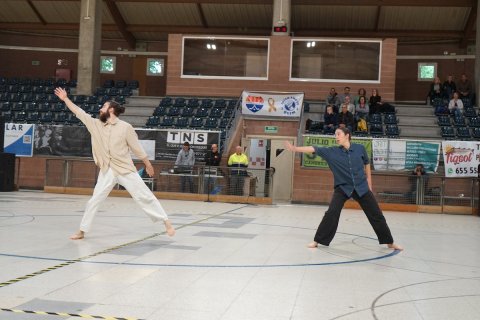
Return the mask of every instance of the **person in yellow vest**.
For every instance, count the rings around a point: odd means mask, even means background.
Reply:
[[[230,170],[230,183],[229,188],[230,194],[235,195],[243,195],[243,187],[245,178],[247,174],[246,168],[248,167],[248,158],[246,154],[241,151],[243,151],[241,146],[236,146],[236,152],[231,155],[228,160],[228,165],[231,169]]]

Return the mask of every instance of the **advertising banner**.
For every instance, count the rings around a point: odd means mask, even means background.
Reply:
[[[440,142],[431,142],[410,140],[394,139],[373,139],[372,145],[373,151],[373,164],[375,170],[412,170],[419,163],[423,164],[426,171],[432,172],[436,172],[438,167],[440,154]]]
[[[317,135],[313,136],[304,136],[304,146],[312,146],[327,147],[338,146],[334,137],[332,136],[320,136]],[[324,168],[328,168],[326,161],[322,158],[318,156],[304,153],[302,157],[302,166],[309,167]],[[371,160],[372,154],[372,140],[368,138],[352,138],[352,143],[362,144],[366,149],[368,155]]]
[[[478,170],[480,155],[480,142],[466,141],[442,141],[442,151],[444,160],[445,172],[445,177],[478,177]]]
[[[19,157],[33,157],[33,148],[34,124],[23,124],[5,123],[4,146],[4,152],[8,153],[12,153]]]
[[[263,92],[243,91],[242,96],[242,114],[248,116],[263,116],[276,117],[291,118],[300,117],[302,111],[304,93],[293,93],[283,94]]]

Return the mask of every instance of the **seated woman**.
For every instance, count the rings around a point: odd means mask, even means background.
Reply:
[[[358,91],[357,97],[356,95],[354,99],[354,104],[357,105],[358,105],[359,101],[362,96],[365,97],[367,96],[367,93],[365,89],[363,88],[359,88]]]
[[[430,101],[432,105],[435,104],[434,100],[441,101],[442,101],[444,96],[443,87],[443,86],[439,77],[435,77],[434,81],[431,83],[430,88],[429,95]]]
[[[328,105],[326,109],[326,111],[324,115],[324,134],[334,134],[336,129],[338,126],[338,115],[333,111],[333,107],[332,105]]]
[[[375,113],[380,112],[379,110],[381,106],[382,102],[381,96],[379,94],[377,89],[372,89],[372,93],[369,100],[369,106],[370,108],[369,113],[371,114]]]
[[[358,122],[360,118],[367,120],[368,120],[369,110],[369,105],[367,104],[365,96],[361,96],[360,98],[359,96],[359,100],[355,107],[355,120]]]
[[[461,116],[463,113],[464,106],[462,101],[459,97],[459,93],[458,92],[454,92],[453,97],[450,101],[448,107],[450,114],[454,114],[456,116]]]

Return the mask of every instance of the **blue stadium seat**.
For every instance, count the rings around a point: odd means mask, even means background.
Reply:
[[[459,127],[456,129],[456,133],[457,139],[464,140],[469,140],[471,139],[470,130],[466,127]]]
[[[169,116],[176,116],[180,115],[180,108],[175,106],[173,106],[168,109],[167,114]]]
[[[206,117],[208,116],[209,110],[207,108],[201,107],[197,109],[195,116],[198,117]]]
[[[115,88],[119,89],[124,88],[127,86],[127,82],[124,80],[117,80],[114,85],[115,87]]]
[[[12,112],[10,111],[1,111],[0,113],[4,118],[5,122],[8,123],[12,121]]]
[[[369,119],[369,123],[372,124],[382,124],[382,117],[380,113],[375,113],[371,115],[370,115]]]
[[[384,135],[383,127],[382,124],[376,123],[370,123],[370,134],[375,137],[382,136]]]
[[[445,115],[444,115],[437,117],[437,121],[439,125],[440,126],[450,126],[451,124],[450,117]]]
[[[204,119],[199,117],[195,117],[191,119],[189,127],[190,126],[192,128],[199,128],[203,127],[203,125]]]
[[[191,107],[187,107],[189,106],[182,108],[181,111],[181,116],[186,117],[190,117],[194,115],[194,113],[195,109]]]
[[[179,98],[175,98],[175,100],[173,106],[179,108],[185,107],[186,105],[186,99],[182,97],[177,97]]]
[[[27,112],[26,115],[26,121],[29,123],[34,123],[38,122],[39,118],[39,113],[35,111],[31,112]]]
[[[54,112],[53,122],[56,124],[65,124],[67,116],[65,112],[56,112],[55,114]]]
[[[221,119],[219,124],[218,127],[223,129],[227,129],[229,128],[231,123],[231,119],[229,118],[225,118]]]
[[[164,106],[159,106],[155,108],[153,115],[156,116],[164,116],[166,114],[167,108]]]
[[[205,128],[211,129],[219,127],[218,126],[218,119],[216,118],[207,118],[205,122],[204,127]]]
[[[384,117],[384,123],[387,124],[398,124],[398,121],[396,117],[396,114],[392,113],[386,113]]]
[[[441,129],[441,134],[442,138],[448,139],[452,139],[455,138],[455,134],[453,128],[454,127],[448,126],[442,126]]]
[[[160,126],[163,127],[172,127],[174,123],[174,118],[169,116],[164,116],[160,123]]]
[[[197,98],[190,98],[189,100],[188,98],[187,106],[190,107],[195,108],[199,106],[199,102]]]
[[[184,128],[188,127],[190,118],[186,117],[177,117],[174,126],[177,128]]]
[[[44,123],[49,123],[53,122],[53,114],[50,112],[42,112],[41,114],[40,112],[39,122]]]
[[[218,108],[222,109],[226,107],[227,105],[225,99],[218,99],[214,101],[214,105],[212,105],[216,108]]]
[[[469,126],[471,127],[480,128],[480,118],[478,117],[471,117],[473,118],[469,118]]]
[[[480,128],[474,127],[476,128],[472,128],[472,137],[475,139],[480,140]]]
[[[462,116],[455,116],[453,120],[453,123],[455,127],[465,127],[466,125],[465,118]]]
[[[385,135],[390,138],[398,138],[400,134],[400,131],[398,125],[394,124],[387,124],[385,130]]]
[[[153,127],[157,127],[160,123],[160,118],[157,116],[151,116],[147,119],[146,126],[147,127],[151,128]]]
[[[468,118],[476,117],[477,115],[477,114],[474,108],[472,107],[468,107],[470,108],[465,108],[464,111],[463,115]]]
[[[160,101],[159,106],[168,107],[172,105],[173,103],[172,99],[170,97],[166,97],[164,98]]]
[[[13,112],[12,121],[15,122],[22,122],[22,123],[26,121],[26,112],[22,111],[16,111],[18,112]]]
[[[213,106],[213,102],[212,99],[211,99],[205,98],[207,99],[202,99],[201,104],[200,106],[204,108],[211,108]]]
[[[209,116],[213,118],[221,118],[223,114],[223,110],[217,107],[215,107],[211,109]]]
[[[139,87],[139,82],[136,80],[133,80],[129,81],[127,86],[131,89],[138,89]]]

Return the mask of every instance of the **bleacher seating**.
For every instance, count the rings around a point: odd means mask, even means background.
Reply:
[[[474,139],[480,140],[480,127],[474,127],[473,129],[472,127],[472,132],[471,134]]]
[[[441,129],[441,134],[442,138],[448,139],[450,140],[454,138],[455,138],[455,133],[453,129],[453,127],[449,126],[442,126]]]
[[[466,125],[465,118],[462,116],[455,116],[453,120],[453,123],[455,127],[465,127]]]
[[[387,124],[385,130],[385,135],[390,138],[398,138],[400,134],[400,132],[399,128],[397,124]]]
[[[441,126],[449,126],[451,125],[451,121],[449,116],[441,115],[442,116],[438,116],[437,121],[440,127]]]
[[[380,113],[375,113],[371,115],[370,114],[369,120],[370,124],[382,124],[382,117]]]
[[[458,140],[471,140],[470,130],[466,127],[458,127],[456,130],[456,136]]]
[[[393,125],[394,124],[398,124],[398,121],[395,113],[386,113],[384,117],[384,123],[387,124]]]

